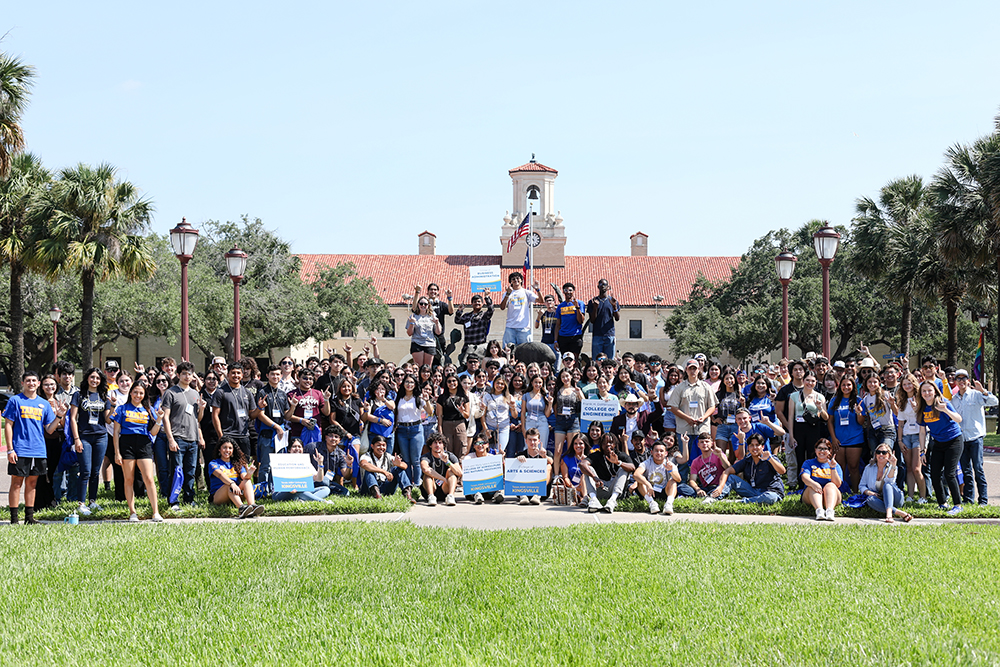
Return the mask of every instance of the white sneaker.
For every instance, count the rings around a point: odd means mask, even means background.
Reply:
[[[432,492],[427,498],[427,502],[428,506],[436,506],[437,504],[437,500],[436,495]]]
[[[529,504],[529,500],[527,496],[520,496],[518,502],[519,505],[527,505]]]
[[[91,515],[91,512],[85,504],[80,503],[77,509],[77,511],[80,515],[87,516]]]
[[[170,506],[170,510],[173,512],[179,512],[183,511],[179,503],[176,503]]]
[[[540,505],[541,503],[541,499],[539,495],[532,495],[529,501],[533,505]]]
[[[132,512],[134,513],[131,513],[128,519],[129,522],[139,522],[139,519],[136,513]]]
[[[911,495],[906,495],[904,502],[906,503],[910,503],[913,502],[913,496]]]
[[[155,513],[152,518],[152,522],[159,523],[165,521],[159,513]]]
[[[474,496],[473,500],[476,505],[479,505],[484,503],[484,498],[482,494],[483,493],[476,493]]]
[[[596,497],[591,497],[588,504],[588,513],[596,513],[600,511],[602,507],[599,501]]]
[[[921,505],[927,504],[927,499],[926,497],[922,497],[917,500],[917,502],[920,506]]]
[[[664,515],[672,515],[674,512],[673,499],[668,499],[665,503],[661,513]]]
[[[93,511],[101,511],[101,507],[95,502],[97,501],[91,501],[89,505],[89,509]]]
[[[610,514],[614,512],[617,502],[615,499],[609,499],[605,505],[603,509],[604,512]]]
[[[815,510],[816,521],[826,521],[826,512],[824,508],[819,508]]]
[[[702,502],[705,504],[711,504],[715,502],[717,502],[718,499],[710,495],[706,495]]]
[[[835,520],[835,510],[832,508],[826,510],[826,520],[830,522],[834,522]]]
[[[649,508],[649,513],[655,515],[659,513],[660,509],[658,504],[655,499],[651,499],[647,501]]]
[[[446,497],[445,501],[445,505],[448,506],[454,506],[456,505],[456,501],[453,495],[449,494]]]

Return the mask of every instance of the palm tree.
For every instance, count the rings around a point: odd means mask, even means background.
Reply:
[[[0,179],[0,258],[9,265],[10,291],[10,327],[11,363],[8,368],[11,387],[19,388],[20,380],[24,370],[24,315],[22,302],[21,281],[23,275],[33,261],[31,246],[26,239],[31,236],[30,230],[34,221],[32,215],[32,202],[38,198],[51,181],[51,175],[42,165],[39,159],[31,153],[22,153],[11,158],[10,170],[5,178]]]
[[[945,166],[936,175],[931,189],[935,197],[936,223],[942,257],[953,267],[975,267],[988,273],[979,279],[987,280],[994,290],[1000,273],[1000,115],[996,120],[997,131],[969,145],[959,144],[947,149]],[[997,303],[996,299],[990,298],[988,303]],[[996,369],[1000,373],[1000,362]]]
[[[900,334],[900,352],[909,356],[911,326],[914,297],[925,296],[920,289],[921,258],[931,232],[930,193],[919,176],[914,175],[888,182],[881,190],[878,204],[868,197],[857,199],[853,233],[855,244],[853,259],[854,268],[863,275],[878,282],[881,289],[891,298],[902,303],[902,318]]]
[[[46,266],[80,273],[83,293],[81,304],[81,358],[85,366],[91,363],[93,351],[93,303],[95,282],[119,276],[132,280],[145,280],[156,271],[156,263],[142,233],[146,231],[153,208],[151,201],[140,196],[138,188],[129,182],[116,180],[116,169],[107,163],[93,167],[81,163],[75,167],[62,170],[42,208],[49,227],[36,241],[37,259]]]
[[[0,179],[6,178],[11,171],[13,156],[24,150],[24,139],[20,121],[27,104],[28,96],[35,70],[16,58],[5,53],[0,53]]]

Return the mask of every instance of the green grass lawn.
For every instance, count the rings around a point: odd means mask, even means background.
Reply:
[[[0,529],[0,557],[5,566],[0,595],[6,614],[0,646],[0,664],[339,665],[826,665],[983,665],[1000,663],[1000,583],[992,574],[1000,555],[1000,527],[968,525],[893,528],[882,526],[732,526],[713,524],[623,524],[523,531],[479,531],[417,528],[406,523],[243,523]]]

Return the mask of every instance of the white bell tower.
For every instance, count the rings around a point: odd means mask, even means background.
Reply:
[[[526,248],[525,239],[518,239],[510,253],[506,252],[508,242],[517,226],[521,224],[529,210],[533,211],[532,230],[541,237],[541,244],[533,250],[534,267],[564,267],[565,229],[562,225],[563,219],[560,213],[554,209],[554,182],[558,174],[556,170],[537,162],[533,153],[530,162],[508,171],[512,181],[513,200],[512,205],[513,213],[505,214],[501,237],[501,266],[506,267],[523,267]]]

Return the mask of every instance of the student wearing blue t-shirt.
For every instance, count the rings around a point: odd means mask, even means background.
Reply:
[[[561,355],[569,352],[573,353],[575,359],[579,357],[583,343],[583,330],[585,305],[582,301],[574,299],[575,287],[572,283],[567,282],[563,286],[564,301],[557,306],[557,312],[560,322],[557,342]]]
[[[747,455],[745,445],[751,436],[758,434],[764,437],[764,447],[765,451],[771,452],[770,442],[772,438],[785,436],[785,431],[781,426],[773,422],[767,415],[763,415],[761,422],[752,422],[750,410],[741,407],[736,410],[735,419],[736,431],[730,438],[731,447],[734,454],[734,461],[739,461]]]
[[[130,522],[139,522],[135,509],[134,486],[134,477],[137,468],[142,476],[153,513],[152,520],[159,523],[163,520],[158,511],[157,489],[154,483],[153,442],[161,427],[164,412],[162,408],[154,411],[150,405],[145,388],[140,382],[134,382],[129,391],[129,400],[117,408],[112,419],[114,423],[113,440],[115,462],[122,467],[124,478],[124,486]]]
[[[212,460],[208,465],[208,476],[209,494],[212,504],[219,505],[231,503],[238,509],[237,519],[253,518],[264,513],[265,508],[255,503],[253,476],[256,469],[255,465],[248,465],[242,451],[234,446],[233,439],[224,435],[219,442],[218,459]]]
[[[837,391],[828,406],[828,429],[836,454],[837,462],[846,470],[852,490],[856,493],[860,482],[861,473],[860,464],[863,446],[865,442],[865,434],[862,420],[863,416],[863,408],[858,395],[856,381],[853,376],[845,375],[840,380]]]
[[[765,376],[759,375],[754,381],[746,398],[746,406],[749,411],[752,421],[760,422],[765,415],[773,422],[777,419],[769,382]]]
[[[45,434],[53,434],[66,414],[66,406],[59,401],[55,410],[49,402],[39,397],[37,393],[40,383],[39,375],[31,370],[22,375],[22,392],[9,400],[3,412],[5,442],[7,446],[8,474],[11,479],[8,497],[11,524],[17,524],[21,489],[23,484],[25,499],[25,524],[35,524],[39,523],[34,517],[34,504],[38,477],[47,474],[47,457]]]
[[[953,515],[962,511],[960,489],[957,479],[957,466],[963,451],[964,445],[960,424],[963,418],[944,397],[940,388],[934,382],[924,381],[920,386],[917,404],[917,420],[920,425],[925,426],[931,439],[929,449],[931,456],[931,476],[939,508]],[[942,474],[951,494],[953,505],[949,511],[945,503],[947,499],[942,481]],[[970,479],[965,483],[973,483]]]
[[[822,438],[816,442],[815,451],[817,457],[805,461],[800,469],[800,479],[805,486],[802,497],[804,503],[815,508],[817,521],[835,521],[835,509],[842,499],[841,489],[843,470],[833,457],[833,447],[828,439]]]

